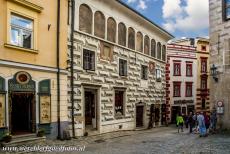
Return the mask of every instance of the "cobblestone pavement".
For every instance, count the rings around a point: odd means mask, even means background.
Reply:
[[[177,154],[181,153],[182,154],[230,154],[230,134],[220,134],[210,135],[207,137],[201,137],[197,134],[189,134],[187,129],[182,133],[178,133],[176,127],[162,127],[158,128],[154,128],[150,130],[132,131],[125,131],[110,133],[94,136],[84,137],[77,139],[73,139],[69,141],[55,141],[47,140],[44,145],[55,146],[85,146],[85,150],[82,152],[62,152],[62,154],[71,154],[75,153],[86,154],[166,154],[170,153]]]

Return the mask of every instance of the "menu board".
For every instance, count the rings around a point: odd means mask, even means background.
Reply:
[[[51,97],[46,95],[44,96],[41,95],[40,98],[40,124],[44,124],[52,122],[51,121]]]
[[[0,128],[3,127],[5,127],[5,94],[0,94]]]

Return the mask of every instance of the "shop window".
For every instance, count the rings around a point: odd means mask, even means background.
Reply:
[[[143,65],[141,67],[141,79],[146,80],[148,79],[148,67]]]
[[[190,82],[186,82],[186,90],[185,94],[187,94],[184,96],[188,97],[192,97],[192,83]]]
[[[1,77],[0,78],[0,128],[5,128],[6,126],[6,119],[5,115],[6,111],[6,105],[5,107],[6,103],[6,98],[5,83],[5,79]]]
[[[13,45],[25,48],[32,49],[33,47],[33,23],[34,25],[33,20],[15,14],[11,14],[11,38],[10,40],[12,45]]]
[[[224,20],[229,20],[230,18],[230,0],[223,0],[223,14]]]
[[[92,34],[92,11],[88,5],[83,4],[80,6],[79,13],[79,30],[89,34]]]
[[[205,58],[201,58],[201,73],[206,73],[207,71],[207,59]]]
[[[96,13],[95,11],[94,20],[94,35],[96,36],[104,39],[105,37],[105,17],[102,12],[98,11]]]
[[[118,28],[118,44],[124,46],[126,46],[126,25],[125,27],[124,23],[119,23]]]
[[[143,36],[141,32],[137,32],[136,36],[137,34],[136,39],[136,50],[140,52],[143,52]]]
[[[192,76],[192,63],[186,63],[186,76]]]
[[[149,55],[150,43],[149,37],[146,35],[144,39],[144,53],[148,55]]]
[[[202,99],[201,109],[202,107],[202,109],[206,109],[206,100],[204,99]]]
[[[116,90],[115,91],[115,116],[119,116],[124,115],[124,96],[125,92],[124,91]]]
[[[173,96],[176,97],[180,97],[181,95],[181,82],[173,82]]]
[[[101,59],[108,60],[108,61],[112,61],[113,59],[113,48],[110,44],[101,42],[101,48],[100,55]]]
[[[162,57],[161,52],[161,43],[159,41],[157,44],[157,59],[161,60],[161,55]]]
[[[174,66],[173,71],[174,69],[173,73],[174,71],[174,76],[181,76],[181,63],[174,63],[173,66]]]
[[[122,76],[127,76],[127,61],[122,59],[119,59],[119,75]]]
[[[115,43],[116,41],[116,28],[117,28],[115,20],[111,17],[109,19],[108,17],[107,24],[107,40]]]
[[[128,47],[131,49],[135,50],[135,32],[133,28],[129,27],[128,32]]]
[[[51,123],[51,94],[50,81],[48,78],[47,80],[43,80],[39,82],[39,111],[40,109],[39,116],[40,124],[47,124]]]
[[[161,70],[160,69],[156,69],[156,80],[157,82],[161,82],[162,78]]]
[[[95,69],[95,52],[93,51],[89,51],[91,50],[84,49],[83,52],[83,69],[85,70],[89,70],[94,71]]]
[[[164,44],[162,47],[162,60],[165,61],[166,61],[166,46]]]
[[[152,57],[156,57],[156,42],[153,38],[151,41],[151,55]]]

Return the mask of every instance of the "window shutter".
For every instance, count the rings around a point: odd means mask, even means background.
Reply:
[[[127,61],[124,61],[124,75],[127,76]]]
[[[86,52],[88,51],[84,50],[83,53],[83,69],[87,70],[87,59]]]
[[[91,52],[91,57],[90,55],[91,61],[90,59],[91,63],[91,70],[95,70],[95,53],[93,52]]]
[[[224,65],[230,65],[230,39],[226,39],[224,43],[225,44],[224,57]]]
[[[119,59],[119,75],[122,75],[122,61],[123,60]]]

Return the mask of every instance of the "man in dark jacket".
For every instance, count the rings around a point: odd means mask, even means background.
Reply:
[[[193,117],[193,113],[191,111],[188,117],[188,118],[189,132],[192,133],[192,130],[194,126],[195,121],[194,121]]]

